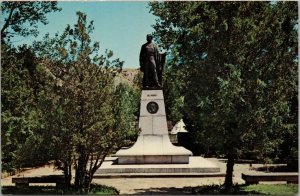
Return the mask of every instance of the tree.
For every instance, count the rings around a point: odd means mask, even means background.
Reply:
[[[4,17],[3,22],[1,26],[1,40],[2,44],[5,40],[9,41],[11,37],[18,35],[25,37],[31,35],[37,36],[38,32],[37,28],[40,21],[44,25],[48,23],[46,16],[47,13],[51,12],[60,11],[61,9],[57,7],[57,2],[19,2],[17,1],[13,2],[7,1],[1,2],[2,16]]]
[[[297,6],[295,2],[191,2],[155,2],[150,4],[153,14],[160,18],[155,25],[156,35],[165,48],[171,50],[172,56],[177,57],[172,59],[172,69],[181,70],[180,81],[185,81],[181,93],[184,97],[184,106],[183,113],[186,126],[194,138],[208,146],[213,146],[228,157],[225,183],[226,191],[232,187],[232,177],[234,161],[242,152],[259,150],[259,156],[274,159],[279,151],[279,147],[283,140],[283,134],[294,132],[297,128],[297,122],[291,113],[292,105],[291,98],[297,97],[297,65],[298,61],[297,46]]]
[[[121,83],[116,86],[112,102],[113,106],[113,118],[115,121],[113,128],[114,132],[118,133],[119,137],[113,139],[115,144],[116,142],[116,147],[113,151],[117,150],[121,147],[133,145],[137,138],[138,131],[137,130],[137,121],[138,117],[137,115],[139,111],[140,91],[137,89],[125,83]],[[126,134],[122,133],[126,130]],[[124,135],[123,138],[119,136]]]
[[[72,28],[68,25],[62,35],[51,38],[46,34],[44,41],[35,43],[35,46],[40,63],[44,68],[44,72],[47,76],[47,82],[43,90],[39,92],[40,106],[42,108],[46,131],[40,133],[43,140],[47,142],[49,147],[48,156],[56,160],[58,168],[63,170],[65,177],[67,188],[70,188],[72,176],[72,168],[75,167],[75,190],[80,193],[88,192],[94,174],[103,162],[107,154],[112,153],[126,143],[128,138],[132,137],[137,133],[135,126],[131,126],[134,121],[134,117],[132,111],[136,108],[133,95],[127,95],[127,89],[122,85],[115,88],[114,83],[114,76],[116,71],[121,69],[123,62],[118,59],[112,60],[113,52],[108,50],[105,55],[99,54],[99,43],[91,41],[90,36],[94,28],[92,20],[89,24],[84,13],[77,12],[78,20],[76,25]]]
[[[39,22],[47,24],[46,14],[53,11],[60,11],[56,2],[6,2],[1,3],[3,22],[1,26],[1,84],[1,110],[1,122],[2,163],[3,165],[2,170],[10,171],[29,164],[39,164],[46,160],[42,158],[33,160],[25,160],[24,153],[24,145],[31,141],[30,137],[34,137],[34,133],[43,127],[40,117],[40,111],[37,105],[37,93],[39,87],[43,81],[39,74],[37,62],[31,47],[26,45],[16,48],[9,43],[9,39],[17,35],[23,36],[36,35],[38,34],[37,26]]]
[[[167,65],[164,72],[164,78],[163,76],[164,85],[165,93],[164,91],[166,108],[167,119],[171,121],[173,125],[183,118],[182,112],[184,100],[184,96],[181,95],[182,86],[184,83],[181,79],[181,72],[178,68],[177,70],[173,69]]]
[[[22,149],[27,140],[37,129],[41,128],[42,125],[39,119],[40,113],[37,107],[35,92],[32,81],[34,77],[35,71],[30,68],[35,67],[34,57],[29,49],[23,48],[18,52],[3,43],[1,53],[2,57],[1,62],[2,69],[1,74],[2,78],[1,93],[1,130],[2,158],[2,170],[11,171],[14,169],[18,169],[30,162],[23,162]]]

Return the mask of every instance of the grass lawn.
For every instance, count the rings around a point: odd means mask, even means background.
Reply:
[[[254,191],[259,193],[259,194],[278,195],[296,195],[298,192],[298,185],[292,184],[259,184],[255,185],[250,185],[242,187],[240,189],[246,192],[250,192]]]
[[[204,195],[223,195],[227,194],[234,195],[297,195],[298,191],[298,184],[258,184],[256,185],[235,185],[230,192],[225,192],[224,187],[220,185],[201,186],[192,188],[191,194]],[[33,186],[21,188],[13,186],[3,186],[2,189],[2,194],[9,194],[24,195],[28,194],[33,195],[61,195],[65,194],[70,195],[76,194],[71,191],[66,191],[62,189],[57,188],[53,186]],[[120,193],[114,188],[101,185],[92,185],[89,194],[92,195],[116,195]]]
[[[226,193],[223,186],[221,185],[202,186],[194,188],[193,190],[193,194],[213,195],[224,194],[229,194],[250,195],[297,195],[298,191],[298,184],[257,184],[255,185],[235,185],[231,191]]]
[[[33,195],[61,195],[65,194],[70,195],[75,194],[74,192],[65,190],[60,188],[56,188],[55,186],[35,186],[23,187],[7,186],[3,186],[1,190],[2,194],[9,194],[24,195],[28,194]],[[94,195],[118,195],[119,193],[115,188],[101,185],[91,185],[91,188],[89,194]]]

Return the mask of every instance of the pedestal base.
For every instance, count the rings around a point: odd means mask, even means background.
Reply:
[[[182,147],[174,146],[170,141],[168,135],[142,135],[138,137],[138,138],[135,144],[131,147],[127,149],[122,149],[117,152],[114,156],[118,157],[117,164],[172,164],[170,163],[177,164],[189,164],[189,157],[192,153],[188,150]]]
[[[170,174],[174,175],[178,174],[185,175],[194,175],[198,174],[205,175],[214,175],[212,174],[218,175],[223,174],[218,166],[212,162],[202,157],[189,157],[189,164],[130,164],[125,165],[117,163],[117,157],[107,157],[101,166],[96,172],[96,174],[108,174],[112,175],[121,174],[127,174],[129,175],[140,174],[142,173],[146,175],[153,174],[157,175]]]
[[[167,124],[164,101],[163,92],[162,90],[143,90],[141,97],[141,103],[139,123],[139,128],[142,130],[135,144],[131,147],[127,149],[122,149],[117,152],[114,156],[118,157],[118,164],[189,164],[189,157],[193,153],[183,147],[174,146],[170,141],[168,134]]]

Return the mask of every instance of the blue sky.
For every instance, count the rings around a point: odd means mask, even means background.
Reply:
[[[32,37],[26,38],[16,38],[18,42],[15,44],[29,43],[35,40],[40,40],[48,31],[52,37],[57,32],[62,33],[67,24],[73,25],[77,22],[76,12],[79,11],[86,13],[88,21],[93,20],[95,29],[91,36],[93,41],[99,41],[102,53],[106,49],[111,49],[114,53],[114,57],[125,61],[124,68],[139,68],[139,63],[138,59],[141,45],[146,42],[146,35],[153,32],[155,30],[150,26],[155,24],[155,17],[149,11],[148,2],[97,2],[59,2],[57,5],[63,9],[59,12],[50,13],[46,16],[49,22],[46,26],[42,25],[39,25],[39,36],[36,38]]]

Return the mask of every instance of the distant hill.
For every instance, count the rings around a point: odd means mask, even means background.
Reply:
[[[126,83],[131,86],[133,86],[135,76],[139,73],[140,73],[140,70],[137,68],[125,68],[124,70],[123,68],[121,72],[116,71],[115,73],[114,71],[115,76],[114,79],[115,85],[117,85],[121,83]],[[56,77],[50,70],[46,65],[44,68],[46,74],[56,79],[57,84],[58,86],[62,86],[64,82],[59,78]]]
[[[137,68],[126,68],[121,71],[121,72],[117,74],[115,80],[116,84],[122,83],[126,83],[130,85],[133,85],[133,81],[135,76],[136,75],[141,71]]]

